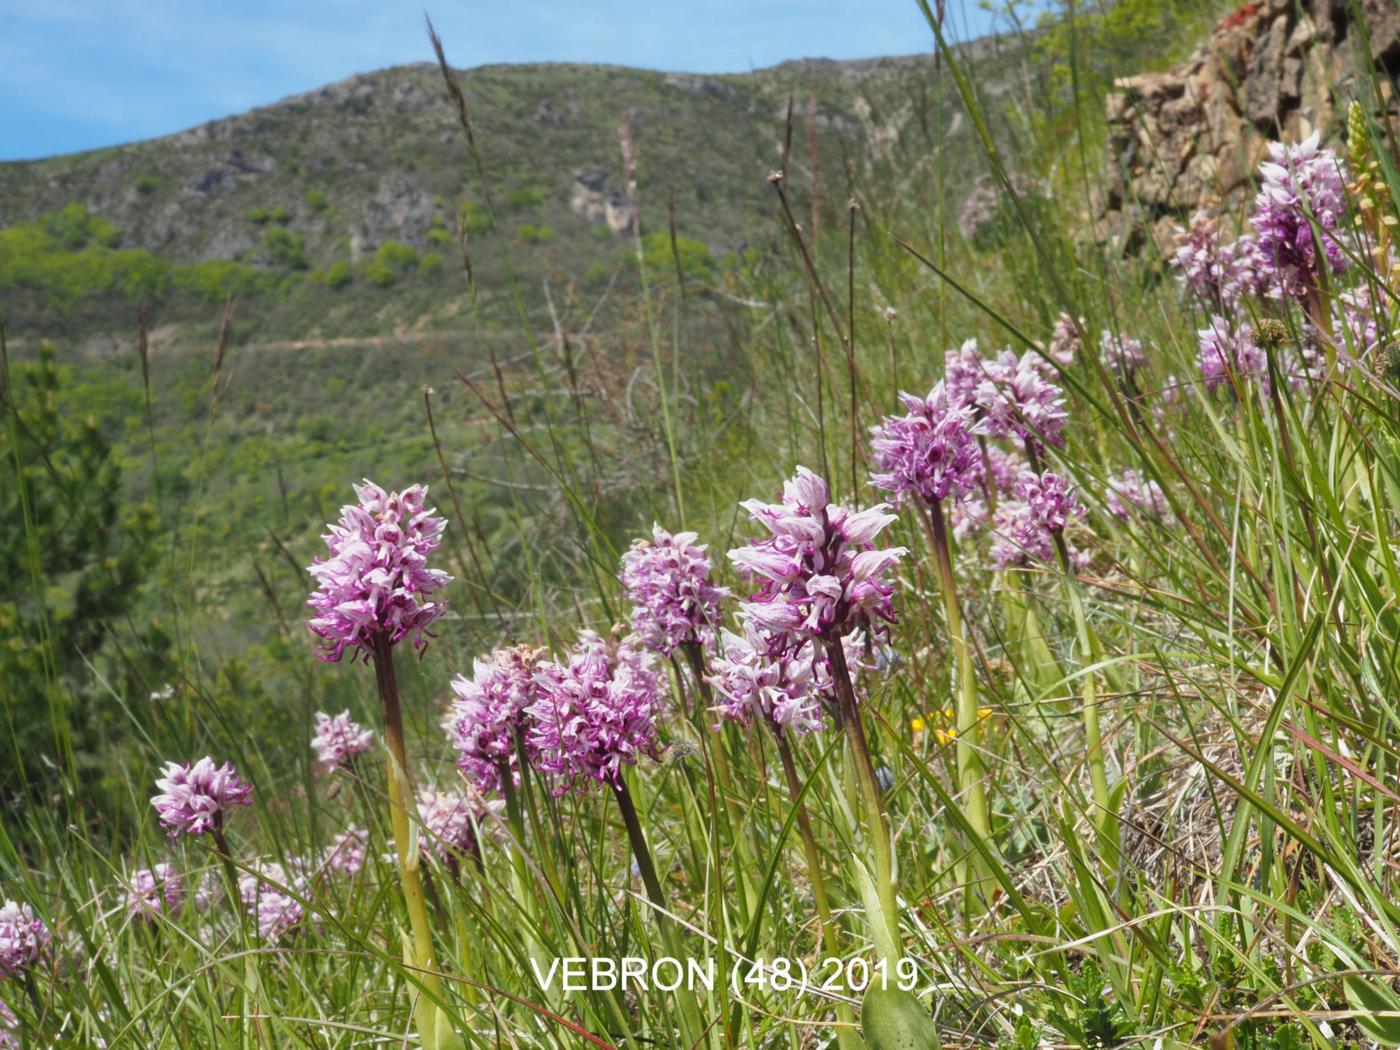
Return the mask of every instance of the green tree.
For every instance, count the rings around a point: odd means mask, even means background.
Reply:
[[[0,430],[0,693],[8,754],[0,765],[0,791],[53,796],[55,769],[73,776],[73,789],[112,805],[119,799],[125,748],[114,742],[128,737],[112,730],[126,719],[122,705],[146,701],[168,683],[170,642],[156,622],[141,623],[136,611],[153,561],[156,524],[152,507],[124,505],[122,475],[98,421],[76,404],[71,373],[57,366],[47,343],[36,361],[16,365],[2,373],[4,425]]]
[[[351,279],[351,272],[349,264],[345,260],[341,259],[332,263],[327,269],[324,276],[325,285],[333,289],[338,289],[349,283]]]

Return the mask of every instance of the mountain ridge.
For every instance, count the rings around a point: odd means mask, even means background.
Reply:
[[[930,120],[911,99],[933,99],[931,54],[847,60],[796,59],[749,73],[693,74],[574,63],[493,64],[457,71],[493,200],[483,191],[437,67],[424,61],[358,74],[259,107],[152,139],[37,160],[0,163],[0,229],[46,222],[75,206],[110,227],[106,249],[151,253],[159,266],[204,269],[140,283],[114,277],[105,293],[58,296],[40,280],[11,279],[16,329],[28,335],[89,333],[113,322],[99,308],[115,298],[158,302],[207,318],[209,304],[254,291],[277,300],[259,316],[281,338],[382,333],[436,308],[465,238],[477,288],[488,311],[504,297],[507,267],[478,247],[493,224],[513,246],[513,264],[534,285],[544,278],[601,292],[635,254],[621,242],[640,208],[642,229],[674,230],[702,274],[712,277],[742,254],[774,212],[767,175],[788,158],[791,185],[829,195],[822,206],[843,207],[862,171],[900,148],[905,132]],[[968,63],[992,70],[1024,41],[992,36],[962,46]],[[628,185],[617,132],[625,118],[636,153],[635,198]],[[367,300],[331,292],[349,287],[365,290]],[[64,312],[50,307],[55,298],[79,304]],[[997,90],[997,79],[988,72],[983,89]],[[785,131],[791,99],[795,129]]]

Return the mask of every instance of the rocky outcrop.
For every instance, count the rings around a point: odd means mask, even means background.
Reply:
[[[1375,63],[1384,104],[1393,116],[1396,110],[1395,73],[1400,70],[1400,9],[1393,0],[1359,0],[1364,29],[1354,20],[1352,0],[1262,0],[1242,6],[1223,20],[1188,61],[1168,71],[1119,79],[1106,100],[1109,170],[1100,211],[1108,220],[1108,232],[1131,251],[1138,231],[1149,230],[1159,244],[1166,244],[1177,224],[1199,208],[1238,204],[1247,197],[1252,177],[1271,140],[1298,140],[1319,129],[1325,136],[1339,134],[1347,104],[1355,97],[1381,115],[1363,61]],[[1362,40],[1369,40],[1369,55],[1362,50]]]
[[[570,197],[570,209],[591,224],[604,223],[613,233],[621,234],[631,231],[635,211],[624,192],[617,190],[608,190],[608,173],[594,170],[575,172]]]

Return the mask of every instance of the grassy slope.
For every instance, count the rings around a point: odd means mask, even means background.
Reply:
[[[449,620],[424,663],[402,667],[422,773],[454,783],[435,723],[445,679],[491,640],[567,645],[578,621],[603,629],[618,613],[608,558],[652,517],[698,529],[717,553],[750,532],[734,501],[771,494],[795,461],[824,466],[843,499],[866,499],[862,428],[893,407],[896,386],[924,389],[940,371],[942,349],[972,334],[1000,347],[1014,329],[1043,340],[1058,309],[1085,314],[1088,333],[1121,326],[1151,347],[1133,410],[1088,349],[1063,377],[1071,409],[1066,449],[1052,464],[1073,478],[1089,513],[1074,539],[1090,556],[1079,593],[1102,650],[1084,652],[1068,592],[1050,567],[994,574],[983,541],[960,543],[956,565],[977,647],[977,681],[990,716],[980,731],[996,823],[986,868],[1006,881],[970,899],[955,883],[968,841],[955,816],[955,751],[927,728],[951,702],[949,648],[923,531],[907,514],[891,537],[914,551],[901,576],[898,672],[863,677],[876,756],[896,777],[887,801],[897,834],[904,935],[946,1039],[1019,1046],[1186,1045],[1228,1023],[1235,1046],[1285,1048],[1359,1038],[1339,971],[1395,971],[1398,939],[1387,850],[1393,836],[1384,785],[1393,781],[1394,565],[1395,392],[1369,367],[1339,385],[1266,399],[1257,387],[1161,402],[1159,391],[1194,372],[1196,308],[1145,267],[1104,262],[1076,239],[1072,214],[1040,213],[996,250],[975,252],[950,233],[942,255],[936,197],[942,151],[925,152],[914,133],[897,149],[933,158],[928,168],[877,157],[862,184],[855,291],[857,411],[848,415],[849,377],[833,328],[789,256],[769,252],[746,278],[742,370],[722,385],[689,369],[697,345],[673,334],[673,319],[711,305],[657,286],[647,302],[661,367],[635,375],[600,353],[587,397],[572,397],[562,348],[545,355],[544,376],[512,375],[510,384],[539,414],[499,427],[459,390],[447,448],[469,471],[544,490],[502,498],[496,556],[514,541],[522,577],[546,584],[511,596],[521,615],[499,630]],[[271,1015],[272,1040],[351,1047],[404,1030],[404,979],[388,914],[397,891],[388,866],[374,863],[357,884],[325,879],[302,891],[325,919],[294,942],[307,951],[263,954],[253,983],[228,909],[149,931],[87,902],[113,905],[113,864],[67,839],[62,823],[35,809],[16,821],[25,859],[7,858],[4,881],[101,947],[93,981],[50,984],[69,1026],[161,1047],[258,1039],[245,995]],[[545,1009],[616,1041],[675,1043],[675,1005],[662,994],[636,993],[619,1018],[606,996],[541,993],[526,957],[636,949],[656,928],[629,890],[620,829],[605,792],[552,802],[538,793],[527,840],[536,868],[522,871],[505,847],[488,846],[485,872],[461,880],[437,867],[439,943],[449,970],[479,983],[454,987],[453,1007],[477,1045],[579,1045]],[[666,719],[669,761],[641,765],[631,780],[676,907],[700,932],[731,948],[751,929],[761,950],[818,958],[810,882],[791,839],[790,806],[765,737],[711,733],[707,714]],[[346,821],[383,826],[377,775],[333,789],[310,775],[295,723],[316,707],[348,702],[368,720],[375,707],[365,668],[316,669],[298,634],[285,640],[284,739],[246,729],[247,693],[195,666],[186,696],[196,731],[165,728],[149,759],[179,745],[230,755],[259,780],[260,804],[234,827],[241,856],[309,853]],[[347,428],[323,462],[299,454],[288,521],[301,546],[348,490],[335,468],[373,458],[406,476],[432,476],[430,448],[407,435],[413,383],[450,384],[435,359],[246,351],[237,376],[261,370],[290,413],[318,411]],[[853,864],[869,842],[847,806],[841,751],[827,734],[803,740],[797,750],[845,956],[871,958]],[[749,986],[731,1045],[785,1047],[832,1013],[818,997]],[[1124,786],[1123,855],[1095,826],[1080,718],[1088,681],[1097,684],[1113,781]],[[1129,466],[1159,480],[1172,503],[1169,513],[1120,522],[1103,510],[1104,478]],[[209,436],[211,465],[259,424],[238,379]],[[815,255],[823,286],[844,305],[846,262],[835,211]],[[710,803],[711,766],[678,742],[703,740],[729,757],[734,815]],[[897,235],[945,266],[985,310],[910,259]],[[146,820],[132,862],[168,856]],[[208,401],[195,390],[208,365],[183,382],[191,420]],[[194,846],[174,851],[187,872],[211,862]],[[280,567],[290,618],[303,587]],[[387,409],[375,394],[390,376],[404,387]],[[566,481],[558,486],[523,446],[527,440]],[[724,951],[695,936],[687,948],[699,957]],[[241,652],[237,640],[212,637],[208,651]],[[639,337],[631,361],[647,367],[652,349]],[[452,598],[469,611],[471,572]],[[667,420],[682,470],[673,484]],[[756,888],[777,872],[755,918]],[[1381,983],[1358,986],[1390,1005]],[[239,475],[205,466],[210,482]]]
[[[174,265],[213,259],[241,261],[282,281],[260,298],[244,329],[265,339],[382,334],[400,327],[451,327],[458,305],[456,225],[460,206],[472,207],[472,258],[480,307],[493,323],[512,322],[506,270],[484,240],[487,207],[434,67],[420,64],[359,76],[292,99],[161,139],[47,160],[0,165],[0,225],[14,226],[76,201],[122,230],[121,247],[146,249]],[[599,220],[591,223],[570,209],[577,173],[605,177],[604,196],[626,191],[617,133],[626,114],[638,152],[638,192],[647,229],[666,232],[671,208],[679,234],[705,244],[717,259],[745,248],[769,210],[764,176],[780,163],[786,98],[795,94],[802,123],[809,96],[817,104],[817,153],[834,197],[845,196],[843,164],[859,163],[872,123],[909,122],[910,86],[928,62],[918,57],[857,63],[791,63],[746,75],[706,77],[576,65],[489,67],[468,71],[461,79],[503,230],[516,247],[514,262],[527,289],[547,278],[598,295],[606,288],[626,248]],[[104,297],[61,315],[49,297],[9,291],[11,336],[131,337],[130,313]],[[450,265],[432,278],[408,273],[390,289],[377,288],[362,272],[338,292],[306,279],[340,262],[363,265],[386,240],[443,255]],[[216,312],[186,297],[171,297],[158,319],[189,324]],[[290,267],[267,242],[280,229],[300,241],[305,270]],[[809,150],[800,129],[796,147],[804,168]],[[544,241],[530,240],[531,229],[553,231]],[[987,61],[987,77],[996,79],[998,65]]]

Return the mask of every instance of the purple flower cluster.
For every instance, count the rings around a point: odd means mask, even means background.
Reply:
[[[831,686],[829,666],[824,652],[814,640],[775,655],[770,655],[768,641],[750,625],[745,625],[744,634],[740,635],[726,629],[722,633],[720,654],[715,658],[710,679],[715,688],[718,714],[725,718],[746,726],[756,718],[778,733],[798,736],[827,728],[821,701]]]
[[[768,635],[771,653],[793,648],[812,638],[828,643],[856,630],[876,628],[892,620],[893,582],[888,578],[906,550],[902,548],[875,548],[874,540],[895,518],[883,504],[859,512],[831,503],[827,483],[807,468],[798,467],[796,475],[784,484],[782,500],[774,504],[752,499],[741,504],[754,520],[769,530],[770,536],[729,552],[730,559],[741,572],[756,580],[760,588],[740,609],[744,619]]]
[[[979,408],[978,389],[985,377],[984,363],[976,338],[966,340],[958,348],[945,351],[943,384],[950,404],[978,412]]]
[[[1127,520],[1134,512],[1159,517],[1166,513],[1168,505],[1164,493],[1156,482],[1145,477],[1141,471],[1134,468],[1127,468],[1107,479],[1105,503],[1109,512],[1116,517]]]
[[[365,862],[368,838],[367,833],[363,828],[351,827],[338,835],[324,848],[321,858],[321,869],[348,878],[353,878],[362,868]]]
[[[929,504],[951,496],[962,496],[973,490],[981,480],[982,458],[972,430],[972,409],[950,403],[944,383],[940,381],[924,399],[902,392],[898,396],[908,411],[905,415],[887,417],[872,430],[871,453],[876,470],[870,478],[876,486],[890,493],[893,504],[900,506],[911,494]]]
[[[1217,221],[1201,215],[1193,216],[1191,228],[1184,236],[1171,262],[1180,270],[1183,283],[1213,309],[1233,307],[1243,296],[1257,294],[1261,286],[1261,258],[1258,244],[1252,236],[1244,235],[1229,243],[1222,243]]]
[[[459,794],[442,792],[429,788],[421,788],[418,793],[417,805],[426,845],[442,864],[453,869],[461,857],[478,851],[479,825],[491,813],[499,812],[504,806],[504,801],[496,800],[480,805]]]
[[[11,979],[20,977],[36,964],[52,939],[49,929],[27,904],[8,900],[0,908],[0,978]]]
[[[1071,518],[1081,513],[1077,500],[1065,479],[1050,470],[1038,475],[1026,470],[1016,482],[1016,499],[1003,502],[997,509],[991,555],[998,568],[1028,564],[1032,561],[1050,561],[1054,554],[1054,535],[1062,533]]]
[[[8,1004],[0,999],[0,1050],[20,1050],[18,1019]]]
[[[1331,150],[1320,148],[1318,132],[1296,145],[1270,144],[1270,160],[1260,165],[1261,184],[1251,219],[1270,294],[1276,298],[1301,298],[1318,285],[1324,270],[1340,275],[1347,263],[1336,234],[1340,227],[1346,203],[1346,163]]]
[[[221,830],[231,807],[252,805],[253,788],[238,776],[230,763],[218,768],[207,755],[193,764],[167,763],[156,785],[162,791],[150,801],[172,839],[182,834],[199,835]]]
[[[1038,527],[1053,534],[1063,532],[1070,518],[1081,512],[1073,491],[1064,477],[1052,471],[1046,471],[1039,475],[1029,472],[1024,473],[1017,483],[1017,496],[1027,504],[1032,519]]]
[[[1208,328],[1199,331],[1198,363],[1207,389],[1213,389],[1229,379],[1231,371],[1241,383],[1251,379],[1258,381],[1266,392],[1269,388],[1267,355],[1255,342],[1252,329],[1246,326],[1232,332],[1227,321],[1219,315],[1213,315]]]
[[[976,340],[967,340],[960,347],[945,353],[943,384],[949,406],[969,409],[974,420],[968,425],[971,433],[993,437],[1006,437],[1038,447],[1063,444],[1062,433],[1067,417],[1061,392],[1055,381],[1054,368],[1036,352],[1028,351],[1018,358],[1009,348],[992,358],[982,358]],[[1073,350],[1060,345],[1057,352],[1073,356]],[[1071,323],[1069,332],[1078,339]]]
[[[626,646],[613,647],[594,634],[584,633],[564,663],[555,662],[539,669],[535,680],[540,694],[526,711],[530,721],[527,739],[537,769],[557,777],[554,792],[560,795],[591,780],[617,784],[623,765],[634,764],[643,753],[655,757],[659,751],[657,720],[662,708],[664,693],[659,675],[648,666],[642,655]]]
[[[277,862],[265,862],[255,865],[255,871],[242,873],[237,881],[240,898],[256,924],[260,938],[269,943],[278,942],[296,927],[302,924],[305,918],[305,911],[301,903],[286,891],[305,896],[307,887],[304,876],[290,872]]]
[[[1082,316],[1077,320],[1068,313],[1061,312],[1055,323],[1047,350],[1050,356],[1063,367],[1068,367],[1073,363],[1082,343],[1080,332],[1086,322]]]
[[[1051,367],[1036,353],[1028,351],[1018,358],[1009,348],[984,364],[982,381],[977,388],[977,402],[982,411],[984,431],[991,436],[1008,437],[1040,447],[1046,444],[1061,446],[1064,441],[1062,432],[1067,420],[1062,394],[1050,374]]]
[[[499,791],[502,786],[502,770],[507,770],[513,783],[519,783],[517,740],[524,742],[529,756],[527,709],[541,696],[534,677],[544,651],[521,646],[494,651],[487,659],[475,659],[472,678],[456,675],[450,684],[454,697],[447,722],[449,739],[458,753],[458,769],[483,792]]]
[[[316,613],[309,625],[312,632],[323,640],[322,660],[339,661],[347,648],[360,649],[368,657],[377,637],[384,636],[393,644],[408,636],[416,648],[425,646],[424,630],[443,612],[444,604],[427,599],[452,579],[445,572],[428,568],[427,555],[439,545],[446,521],[424,507],[427,489],[416,484],[400,493],[388,492],[367,480],[354,488],[359,504],[343,506],[340,519],[323,538],[331,554],[308,567],[319,586],[307,603]]]
[[[714,626],[720,619],[719,605],[728,595],[727,589],[714,585],[710,578],[711,564],[704,545],[697,546],[695,532],[669,533],[654,523],[651,540],[637,538],[623,557],[620,579],[633,606],[630,624],[645,647],[663,655],[670,655],[678,646],[689,643],[707,644],[713,638]]]
[[[1101,348],[1100,359],[1103,366],[1111,372],[1122,374],[1128,374],[1144,366],[1147,360],[1143,345],[1139,340],[1122,333],[1116,334],[1107,328],[1101,332]]]
[[[128,913],[133,917],[153,922],[161,915],[169,916],[177,912],[184,898],[183,882],[178,871],[170,863],[157,863],[154,868],[139,869],[130,876],[125,893],[125,905]]]
[[[1384,301],[1378,305],[1373,299],[1370,286],[1364,284],[1338,296],[1337,301],[1340,307],[1340,317],[1334,327],[1334,339],[1339,360],[1364,358],[1379,346],[1389,327],[1388,310]]]
[[[321,712],[315,713],[315,732],[311,744],[321,765],[329,772],[348,766],[353,757],[369,750],[373,743],[373,733],[349,718],[351,713],[347,710],[333,717]]]

